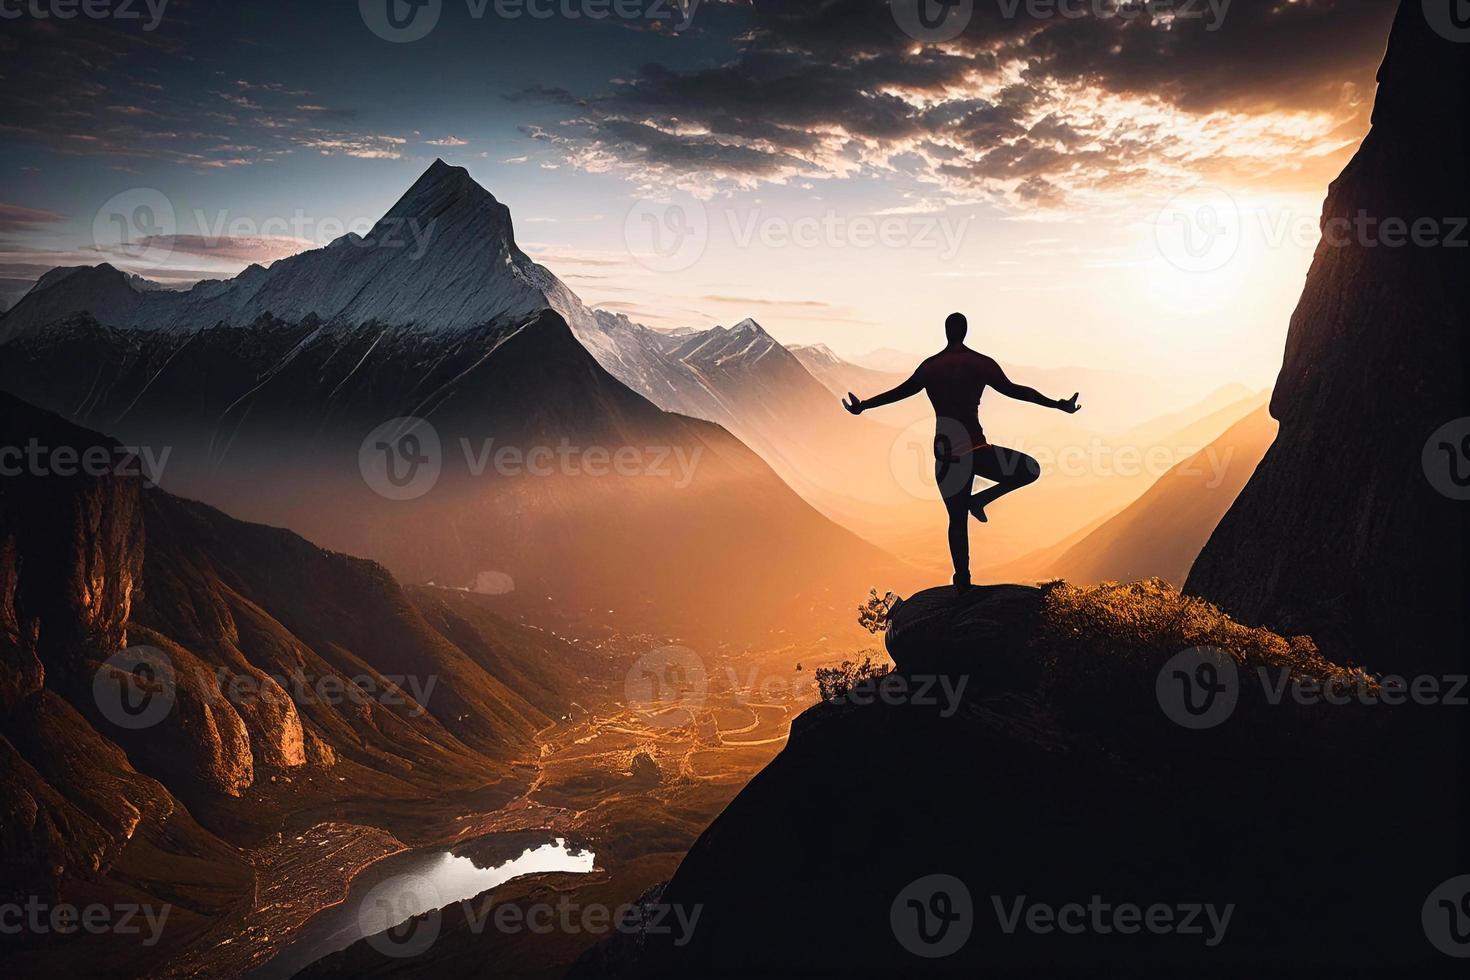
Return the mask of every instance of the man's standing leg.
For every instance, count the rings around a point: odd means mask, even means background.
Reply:
[[[936,481],[948,515],[948,543],[954,570],[954,584],[961,589],[970,586],[969,549],[969,529],[968,522],[974,478],[972,454],[957,457],[949,455],[938,457],[935,464]]]

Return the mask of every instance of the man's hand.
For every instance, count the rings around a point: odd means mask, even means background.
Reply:
[[[859,415],[863,412],[864,407],[861,399],[851,392],[849,392],[846,400],[842,402],[845,409],[851,414],[855,416]]]
[[[1075,414],[1081,407],[1078,403],[1079,393],[1075,393],[1069,399],[1059,401],[1056,406],[1060,410],[1070,414]]]

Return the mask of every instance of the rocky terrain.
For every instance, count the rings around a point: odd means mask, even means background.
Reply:
[[[1470,70],[1470,49],[1431,30],[1418,3],[1404,3],[1399,11],[1381,68],[1372,129],[1345,170],[1331,186],[1322,213],[1324,232],[1291,324],[1270,411],[1281,425],[1277,440],[1200,555],[1186,586],[1241,618],[1315,636],[1333,655],[1387,671],[1442,670],[1460,660],[1466,634],[1465,580],[1466,503],[1451,496],[1459,436],[1434,438],[1443,425],[1470,416],[1466,379],[1467,304],[1464,217],[1470,210],[1466,189],[1466,77]],[[1421,229],[1426,219],[1436,231],[1430,237],[1393,236],[1390,220]]]
[[[575,679],[601,675],[608,666],[595,654],[480,612],[473,621],[405,593],[380,565],[319,548],[289,531],[249,524],[143,484],[118,443],[0,394],[0,445],[45,447],[55,471],[9,474],[0,485],[0,809],[4,816],[0,853],[6,895],[72,900],[106,895],[173,901],[182,908],[157,954],[186,945],[217,917],[248,909],[261,872],[248,852],[301,814],[315,809],[386,820],[433,797],[470,794],[485,809],[516,795],[522,782],[512,763],[532,752],[533,735],[577,695]],[[545,661],[574,680],[542,685],[528,701],[506,685],[546,674]],[[108,462],[96,472],[63,473],[91,453]],[[85,956],[88,941],[66,947]]]
[[[1399,968],[1434,976],[1449,963],[1424,939],[1419,910],[1429,890],[1463,866],[1464,792],[1444,775],[1458,770],[1453,738],[1465,730],[1456,709],[1272,702],[1254,672],[1288,670],[1297,681],[1353,685],[1357,676],[1320,658],[1308,642],[1247,628],[1157,583],[1100,589],[985,587],[958,597],[950,587],[919,593],[895,611],[886,637],[897,671],[854,686],[797,718],[789,745],[706,830],[656,901],[702,912],[691,936],[645,932],[605,943],[583,958],[576,976],[910,975],[1065,976],[1212,976]],[[1064,932],[1005,925],[1017,902],[1233,907],[1224,929],[1122,931],[1090,926]],[[1169,658],[1197,644],[1226,650],[1241,679],[1233,712],[1214,728],[1186,729],[1164,711],[1155,686]],[[952,920],[958,945],[927,945],[911,925],[918,906]],[[944,905],[933,904],[922,881],[948,875]]]

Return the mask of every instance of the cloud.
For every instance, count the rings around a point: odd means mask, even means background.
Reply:
[[[778,307],[793,309],[833,309],[830,303],[816,301],[796,301],[721,295],[707,295],[699,297],[702,301],[733,305],[747,306],[752,305]]]
[[[451,135],[440,139],[433,139],[424,141],[429,145],[444,147],[458,147],[468,145],[468,141]]]
[[[977,3],[966,31],[947,45],[921,45],[901,32],[883,0],[771,1],[752,4],[734,54],[722,64],[685,69],[653,63],[595,93],[532,86],[519,95],[561,107],[566,115],[555,127],[527,127],[528,136],[557,146],[570,164],[591,171],[620,171],[640,181],[709,191],[865,173],[878,176],[902,174],[962,198],[1058,209],[1073,199],[1206,179],[1297,181],[1320,186],[1365,128],[1374,74],[1394,11],[1380,0],[1240,0],[1213,7],[1200,0],[1155,8],[1094,6],[1104,15],[1028,17],[1023,2],[1009,18],[1004,4]]]
[[[320,247],[318,243],[290,236],[250,236],[242,237],[228,236],[173,235],[169,236],[148,236],[140,239],[132,246],[134,251],[158,251],[213,258],[233,263],[268,263],[306,250]]]
[[[109,157],[115,160],[159,160],[211,171],[269,163],[302,148],[374,159],[399,159],[404,140],[392,134],[364,131],[353,125],[356,109],[332,106],[301,87],[208,73],[204,82],[196,54],[221,26],[176,15],[172,8],[157,30],[144,34],[117,29],[116,25],[78,18],[60,32],[46,21],[29,18],[5,22],[15,41],[5,53],[5,78],[25,78],[26,84],[0,85],[0,134],[9,142],[37,145],[68,155]]]
[[[0,202],[0,233],[13,233],[34,231],[40,226],[66,220],[65,216],[54,212],[28,208]]]
[[[403,147],[407,141],[401,137],[368,135],[360,136],[328,136],[306,135],[299,138],[300,145],[325,155],[340,154],[363,159],[401,159]]]

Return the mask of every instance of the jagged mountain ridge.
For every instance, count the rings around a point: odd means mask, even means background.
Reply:
[[[86,313],[107,327],[186,333],[217,327],[246,327],[267,315],[294,324],[311,316],[325,323],[354,326],[370,323],[448,333],[522,321],[544,309],[556,310],[607,371],[661,407],[729,426],[740,424],[727,393],[681,350],[683,338],[655,331],[620,315],[591,309],[549,269],[534,262],[516,245],[510,211],[463,169],[437,159],[363,237],[351,232],[326,245],[276,261],[268,267],[252,265],[231,280],[203,280],[186,291],[169,290],[107,264],[56,269],[44,275],[0,322],[0,342],[17,338],[75,314]],[[687,337],[719,337],[726,329],[717,327]],[[749,319],[733,329],[753,329],[770,338]]]
[[[296,323],[308,316],[354,326],[369,322],[415,326],[420,330],[453,331],[524,318],[549,307],[585,324],[591,315],[555,276],[529,259],[515,244],[509,210],[470,178],[465,169],[451,166],[436,160],[364,237],[350,232],[327,245],[276,261],[267,268],[254,264],[232,279],[203,281],[184,291],[163,290],[107,265],[55,270],[46,276],[0,322],[0,342],[33,331],[67,314],[87,312],[106,326],[187,333],[209,328],[249,326],[265,314]]]

